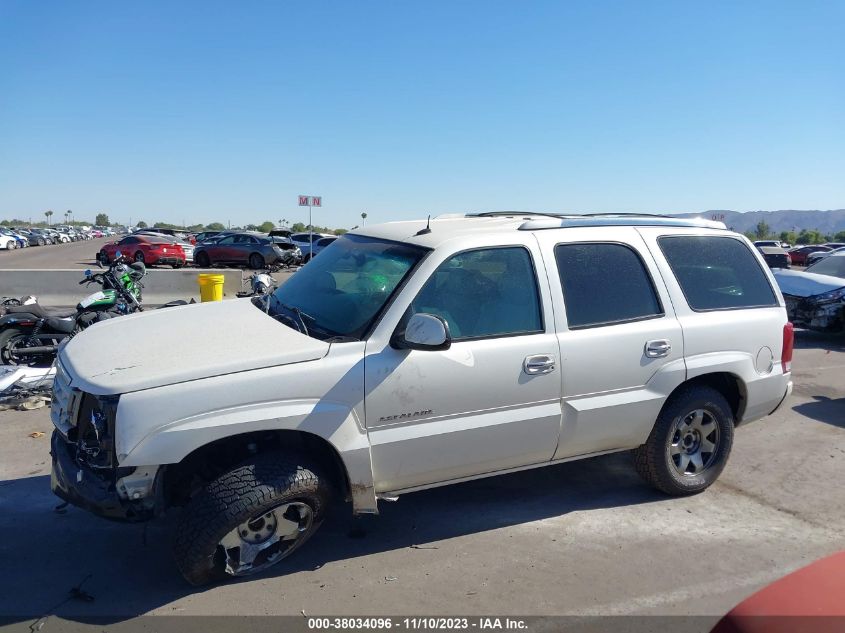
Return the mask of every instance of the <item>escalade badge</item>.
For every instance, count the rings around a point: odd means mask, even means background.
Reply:
[[[379,420],[380,422],[385,421],[391,421],[396,420],[413,418],[433,413],[433,410],[423,410],[393,415],[380,417]]]

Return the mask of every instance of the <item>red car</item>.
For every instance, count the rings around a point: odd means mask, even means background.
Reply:
[[[806,262],[808,255],[815,252],[828,251],[833,250],[829,247],[820,245],[808,245],[806,246],[797,247],[788,251],[788,254],[793,265],[806,265]]]
[[[174,268],[180,268],[186,264],[186,256],[181,246],[154,236],[146,235],[129,235],[116,242],[109,243],[102,247],[97,256],[98,260],[106,265],[115,258],[118,251],[124,256],[137,262],[141,262],[148,266],[160,264],[170,265]]]

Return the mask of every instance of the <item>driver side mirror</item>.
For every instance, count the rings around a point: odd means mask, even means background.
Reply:
[[[401,349],[432,350],[431,351],[450,349],[451,339],[447,322],[439,316],[425,313],[416,313],[408,321],[403,332],[397,332],[391,342],[394,347]]]

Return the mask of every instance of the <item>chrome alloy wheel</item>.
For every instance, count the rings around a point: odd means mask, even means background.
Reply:
[[[700,474],[713,464],[719,445],[719,427],[713,415],[704,409],[697,409],[676,420],[671,433],[668,449],[671,462],[678,473],[685,476],[695,476]]]
[[[289,502],[278,506],[246,521],[228,533],[219,543],[225,554],[225,572],[233,576],[246,576],[266,569],[294,551],[310,535],[314,517],[312,508],[303,502]]]

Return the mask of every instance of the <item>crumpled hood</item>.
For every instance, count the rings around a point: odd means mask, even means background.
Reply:
[[[828,275],[790,270],[775,270],[773,274],[783,294],[799,297],[809,297],[845,287],[845,279]]]
[[[246,299],[240,299],[151,310],[108,320],[94,325],[72,338],[60,353],[60,361],[71,377],[72,386],[97,395],[118,394],[231,373],[320,359],[329,351],[329,344],[302,334],[268,316]]]

